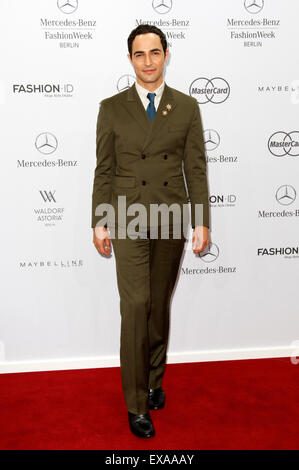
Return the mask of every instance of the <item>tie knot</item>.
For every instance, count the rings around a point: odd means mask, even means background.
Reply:
[[[149,93],[148,92],[147,97],[150,101],[152,103],[154,103],[154,98],[156,95],[156,93]]]

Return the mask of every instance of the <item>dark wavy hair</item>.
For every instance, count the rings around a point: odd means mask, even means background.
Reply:
[[[157,27],[153,25],[147,24],[141,24],[131,31],[127,41],[128,45],[128,50],[130,54],[131,59],[132,57],[132,45],[133,41],[137,35],[149,33],[153,33],[157,34],[160,38],[164,53],[165,54],[167,47],[167,40],[165,34]]]

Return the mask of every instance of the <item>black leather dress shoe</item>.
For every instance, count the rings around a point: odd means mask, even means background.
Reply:
[[[165,399],[165,393],[162,387],[160,387],[156,389],[150,389],[149,392],[149,409],[160,409],[164,407]]]
[[[145,437],[143,438],[151,437],[155,435],[155,432],[153,424],[149,413],[143,414],[134,414],[130,412],[128,412],[129,422],[131,431],[137,436],[140,437]]]

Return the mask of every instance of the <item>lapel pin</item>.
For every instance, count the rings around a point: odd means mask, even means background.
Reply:
[[[168,103],[167,105],[166,103],[166,109],[163,110],[162,113],[165,117],[172,108],[172,105]]]

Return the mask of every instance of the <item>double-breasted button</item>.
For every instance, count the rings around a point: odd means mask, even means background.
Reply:
[[[144,154],[142,154],[142,159],[145,159],[146,157],[146,155]]]
[[[144,179],[142,182],[142,185],[146,185],[146,181]]]
[[[164,156],[164,159],[168,159],[166,158],[168,157],[166,153]]]
[[[166,187],[168,185],[168,181],[165,181],[164,184]]]

